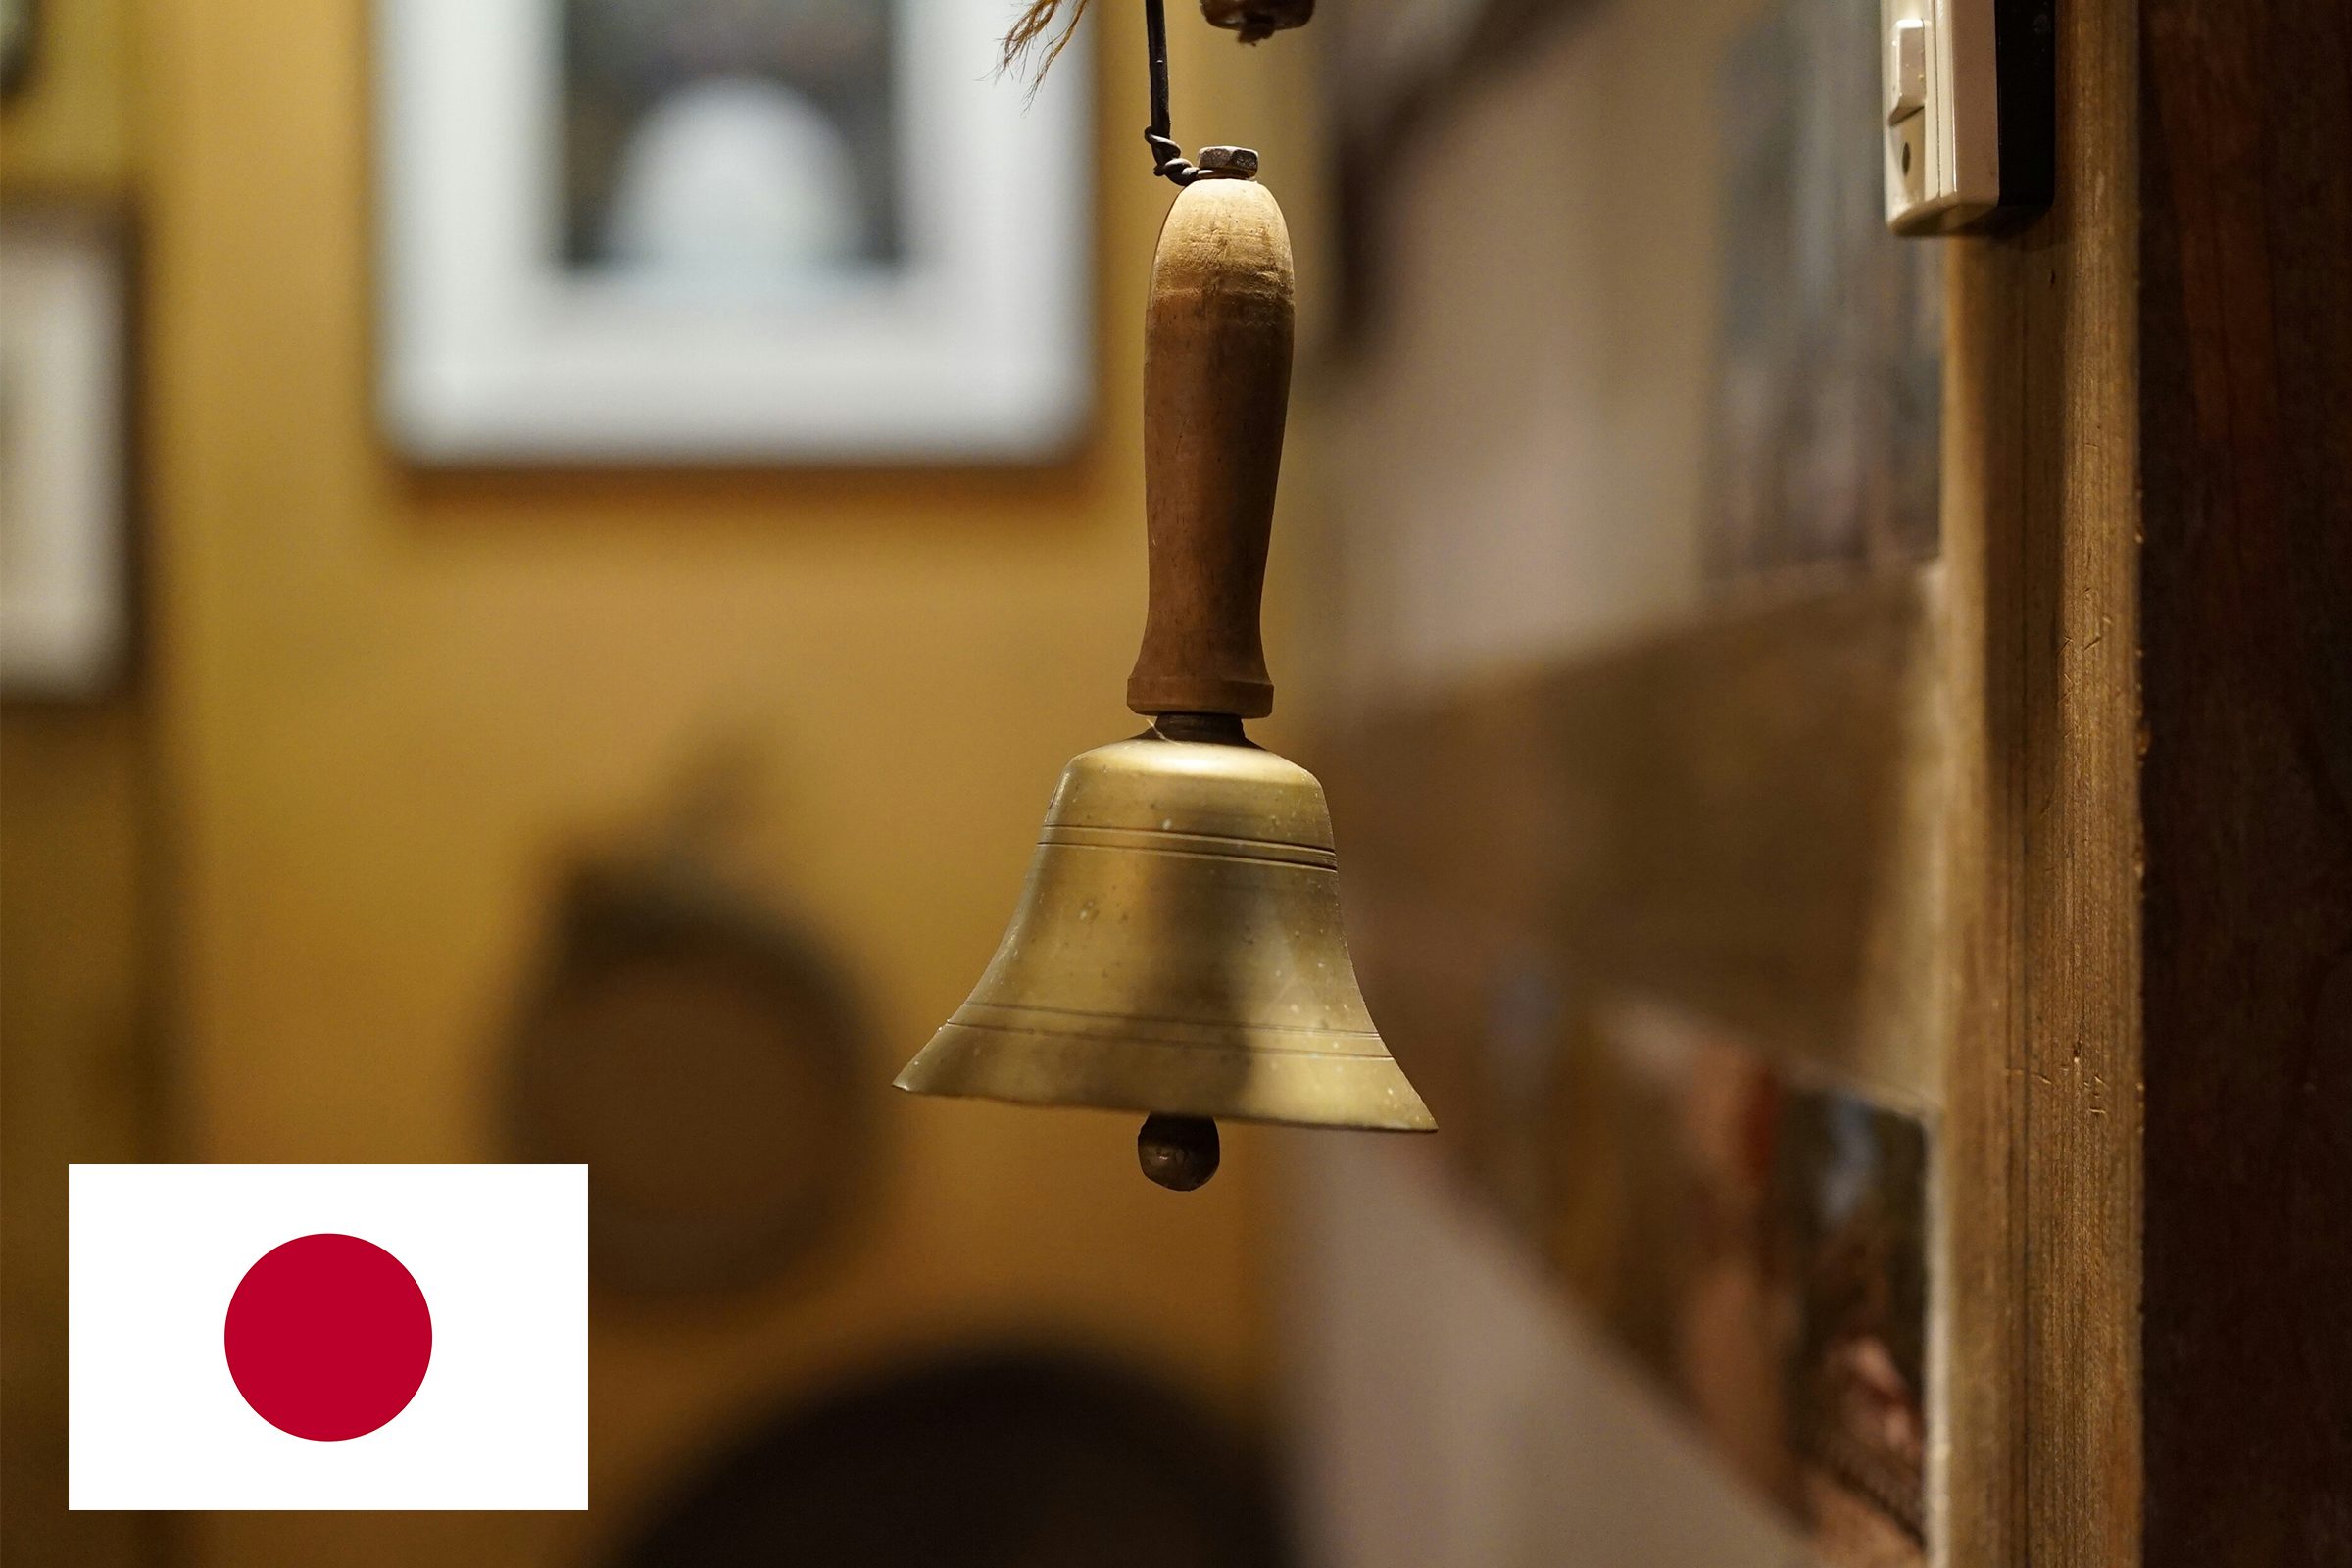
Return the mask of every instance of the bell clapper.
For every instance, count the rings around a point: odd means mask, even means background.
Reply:
[[[1214,1120],[1202,1117],[1155,1113],[1148,1116],[1138,1135],[1138,1158],[1144,1174],[1155,1184],[1174,1192],[1188,1192],[1198,1189],[1213,1177],[1220,1165],[1220,1139]]]

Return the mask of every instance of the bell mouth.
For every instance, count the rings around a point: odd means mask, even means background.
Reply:
[[[1336,851],[1322,788],[1306,769],[1247,741],[1187,739],[1189,724],[1148,732],[1073,759],[1055,791],[1014,917],[977,988],[897,1081],[913,1092],[1206,1118],[1397,1131],[1434,1131],[1434,1120],[1381,1041],[1363,1003],[1342,928]],[[1215,732],[1238,737],[1238,721]]]
[[[1227,1028],[1218,1044],[1205,1043],[1205,1028],[1173,1026],[1166,1020],[1100,1018],[1087,1030],[1025,1027],[982,1019],[1011,1011],[967,1004],[898,1076],[896,1087],[909,1092],[1021,1103],[1308,1127],[1434,1133],[1437,1124],[1417,1093],[1373,1032],[1346,1039]]]

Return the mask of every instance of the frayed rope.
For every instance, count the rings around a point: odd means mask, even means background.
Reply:
[[[1069,43],[1088,7],[1089,0],[1029,0],[1003,40],[999,68],[1002,74],[1027,78],[1033,90]],[[1066,6],[1068,14],[1065,22],[1059,20]]]

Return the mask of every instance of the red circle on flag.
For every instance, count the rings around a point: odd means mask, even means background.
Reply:
[[[431,1320],[423,1293],[401,1260],[374,1244],[351,1235],[320,1233],[296,1238],[272,1249],[247,1270],[229,1302],[224,1331],[225,1359],[239,1392],[260,1416],[291,1435],[317,1441],[345,1441],[376,1430],[400,1413],[419,1390],[431,1355]]]

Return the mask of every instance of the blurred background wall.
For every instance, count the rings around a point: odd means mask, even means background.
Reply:
[[[1151,1378],[1181,1454],[1199,1432],[1273,1453],[1311,1560],[1345,1568],[1923,1562],[1929,1503],[1919,1235],[1918,1108],[1942,1057],[1921,942],[1935,770],[1922,653],[1936,603],[1934,277],[1876,219],[1875,9],[1834,0],[1537,0],[1326,10],[1313,28],[1248,51],[1170,8],[1178,137],[1257,145],[1297,238],[1302,334],[1268,608],[1282,711],[1257,733],[1324,773],[1347,860],[1350,933],[1373,1010],[1446,1129],[1434,1146],[1233,1128],[1217,1182],[1178,1199],[1137,1175],[1128,1119],[895,1097],[888,1078],[965,994],[1002,932],[1058,765],[1138,723],[1120,702],[1143,606],[1138,310],[1167,187],[1147,177],[1136,8],[1096,7],[1092,423],[1068,454],[1032,466],[433,466],[404,462],[380,433],[375,8],[357,0],[121,0],[46,8],[41,70],[0,122],[0,197],[99,212],[131,239],[135,639],[101,696],[0,705],[7,1537],[11,1560],[226,1565],[598,1562],[644,1530],[738,1437],[863,1380],[972,1347],[1041,1346]],[[821,1242],[772,1277],[705,1298],[598,1296],[592,1345],[593,1510],[565,1515],[63,1514],[63,1164],[70,1159],[399,1161],[516,1158],[517,1062],[533,1005],[579,949],[582,889],[676,893],[681,869],[776,923],[850,1002],[848,1088],[772,1131],[841,1176]],[[874,1518],[981,1459],[890,1463],[888,1444],[854,1502]],[[1887,1485],[1863,1497],[1816,1450],[1838,1445]],[[1120,1560],[1064,1534],[1022,1564]],[[762,1450],[798,1476],[808,1433]],[[993,1373],[956,1387],[1006,1406]]]

